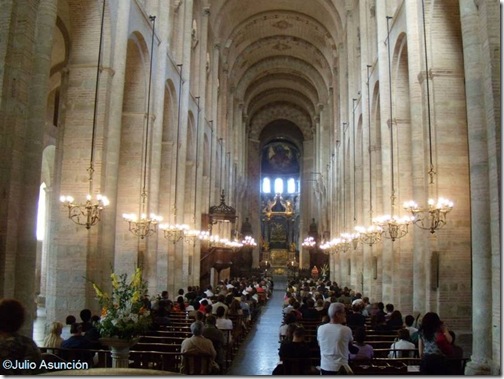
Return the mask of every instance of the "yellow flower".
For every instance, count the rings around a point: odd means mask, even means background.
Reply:
[[[111,274],[112,284],[113,288],[116,289],[119,287],[119,283],[117,275],[114,273]]]
[[[142,276],[141,270],[140,268],[136,268],[135,273],[132,280],[131,285],[133,288],[137,288],[141,283],[141,274]]]
[[[132,296],[131,302],[132,301],[133,303],[137,302],[140,298],[140,295],[138,291],[135,291]]]
[[[94,283],[93,282],[93,287],[97,296],[100,298],[103,298],[104,296],[103,290],[102,292],[101,289]]]

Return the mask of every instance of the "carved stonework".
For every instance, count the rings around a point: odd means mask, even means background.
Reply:
[[[293,25],[288,22],[284,20],[281,20],[273,24],[272,25],[272,26],[281,30],[284,30],[288,28],[291,28]]]

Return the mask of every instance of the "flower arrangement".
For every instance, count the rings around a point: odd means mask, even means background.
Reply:
[[[142,280],[142,272],[140,268],[136,268],[135,272],[131,281],[127,283],[127,274],[122,274],[118,275],[113,272],[110,276],[112,283],[112,292],[110,295],[102,290],[96,283],[92,283],[101,307],[101,316],[100,323],[96,326],[100,332],[101,337],[113,337],[126,340],[130,340],[147,330],[151,324],[151,319],[149,310],[145,307],[142,301],[142,296],[145,292],[147,288],[147,283]]]
[[[328,264],[324,264],[321,268],[321,275],[324,279],[325,278],[328,276],[329,272],[329,268]]]

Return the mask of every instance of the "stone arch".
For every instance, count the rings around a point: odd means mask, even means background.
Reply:
[[[288,104],[275,103],[268,107],[264,107],[256,113],[250,122],[250,138],[254,139],[258,139],[262,129],[273,121],[279,119],[284,119],[289,121],[298,126],[302,132],[305,139],[312,139],[313,135],[311,129],[313,125],[309,115],[302,109],[292,106],[294,105]]]
[[[122,212],[136,214],[141,212],[150,213],[145,209],[141,209],[140,195],[143,189],[144,156],[145,142],[148,80],[149,76],[149,53],[146,41],[140,33],[135,32],[130,35],[127,45],[125,73],[124,94],[122,110],[122,117],[121,140],[119,154],[119,160],[117,202],[116,242],[115,267],[126,270],[126,268],[134,267],[137,261],[138,247],[137,238],[130,233],[126,234],[121,232],[124,227],[124,222],[121,217]],[[150,183],[148,178],[145,183]],[[148,194],[150,189],[146,188]],[[147,198],[147,209],[149,202]],[[153,133],[149,133],[151,138]]]
[[[279,69],[290,74],[304,79],[313,84],[318,91],[318,102],[323,103],[327,101],[329,93],[328,89],[331,84],[327,79],[322,77],[319,72],[315,70],[313,66],[299,59],[283,56],[272,56],[256,63],[248,68],[241,77],[237,78],[236,87],[236,93],[238,97],[242,98],[249,85],[264,76],[264,73]]]
[[[166,81],[163,109],[163,118],[161,154],[160,188],[159,195],[159,213],[167,216],[166,222],[171,223],[175,221],[171,219],[173,212],[172,195],[175,190],[174,169],[176,142],[175,144],[177,129],[177,113],[179,97],[176,88],[175,83],[170,79]]]

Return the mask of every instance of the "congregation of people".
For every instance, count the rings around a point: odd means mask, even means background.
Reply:
[[[145,293],[142,300],[145,308],[149,309],[152,319],[151,329],[153,332],[170,326],[176,315],[182,315],[189,320],[195,320],[189,325],[191,334],[181,342],[179,349],[181,354],[202,354],[211,356],[210,362],[214,373],[222,373],[225,362],[225,349],[232,344],[235,327],[230,317],[237,316],[244,327],[259,314],[261,305],[271,296],[273,285],[271,278],[260,278],[252,277],[221,281],[214,287],[201,288],[197,286],[189,286],[187,290],[179,289],[175,297],[170,297],[167,290],[151,298]],[[91,310],[85,308],[79,313],[80,321],[73,315],[67,315],[64,325],[61,321],[53,321],[48,325],[47,334],[40,347],[30,338],[20,335],[19,331],[25,319],[25,307],[16,299],[1,299],[0,304],[0,356],[3,360],[21,361],[30,360],[37,368],[0,368],[0,374],[37,374],[42,372],[39,363],[44,359],[64,361],[70,357],[64,354],[71,350],[78,351],[78,355],[72,354],[71,357],[89,363],[89,368],[98,365],[97,356],[93,351],[109,348],[100,342],[99,322],[101,316],[92,314]],[[184,371],[184,360],[180,368]]]
[[[431,312],[415,317],[409,314],[405,316],[390,303],[370,302],[369,298],[346,287],[340,288],[336,282],[307,279],[299,281],[291,281],[288,285],[284,296],[283,313],[283,322],[279,329],[280,348],[279,353],[280,362],[272,374],[285,374],[286,363],[299,358],[298,354],[292,352],[291,347],[295,340],[303,354],[302,366],[298,373],[303,374],[313,373],[317,367],[322,375],[349,374],[353,373],[352,366],[371,367],[373,358],[378,356],[382,359],[409,358],[417,359],[420,374],[437,375],[460,373],[461,369],[460,363],[463,356],[463,350],[455,344],[455,333],[442,322],[437,313]],[[304,336],[301,341],[293,335]],[[375,340],[378,338],[386,341]]]
[[[364,365],[377,358],[401,359],[405,358],[418,359],[420,374],[454,374],[460,370],[456,360],[463,357],[463,350],[455,344],[455,333],[444,324],[437,313],[431,312],[415,317],[409,314],[405,316],[390,303],[370,302],[369,298],[346,287],[340,288],[336,282],[305,279],[298,282],[289,282],[283,300],[283,322],[279,329],[280,346],[278,352],[280,362],[272,374],[290,374],[294,363],[299,369],[295,374],[317,374],[328,375],[352,373],[360,362]],[[273,283],[270,278],[256,279],[239,279],[220,281],[217,286],[202,289],[193,286],[180,290],[171,298],[166,290],[151,299],[146,293],[143,299],[144,306],[151,311],[153,332],[161,330],[167,331],[178,318],[187,320],[188,333],[179,343],[179,352],[183,356],[180,367],[182,373],[186,368],[187,362],[184,357],[190,355],[208,357],[210,373],[223,375],[229,364],[229,352],[238,336],[235,331],[246,327],[260,312],[260,306],[272,295]],[[99,323],[101,318],[85,308],[79,314],[79,321],[74,315],[68,315],[63,323],[56,320],[50,323],[46,337],[40,347],[31,339],[18,333],[25,319],[24,305],[13,299],[2,299],[0,303],[0,358],[22,361],[28,359],[33,362],[39,362],[44,359],[70,359],[64,353],[74,349],[81,354],[78,359],[89,362],[91,368],[97,363],[96,349],[108,349],[100,343]],[[0,374],[35,374],[44,371],[39,369],[10,369],[0,368]],[[376,341],[371,337],[379,337],[385,341]]]

